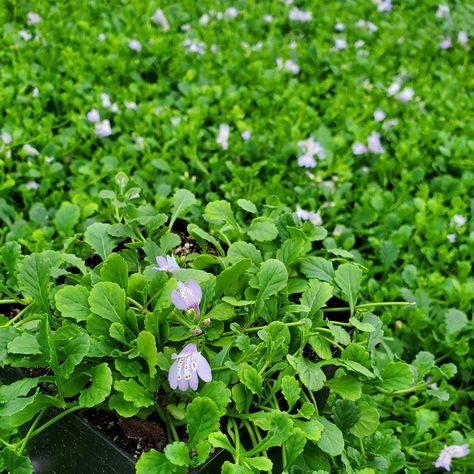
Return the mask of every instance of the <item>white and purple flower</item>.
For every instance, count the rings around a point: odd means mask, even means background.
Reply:
[[[200,317],[200,309],[199,305],[202,297],[202,291],[200,286],[196,281],[191,279],[186,284],[178,280],[178,289],[171,292],[171,299],[176,308],[185,311],[190,310],[194,310],[196,317]]]
[[[448,471],[452,470],[451,469],[451,464],[452,458],[459,458],[467,456],[470,452],[468,444],[458,445],[445,446],[440,452],[439,456],[435,462],[435,467],[439,468],[441,467]]]
[[[186,391],[190,388],[195,391],[197,390],[200,378],[205,382],[210,382],[212,378],[211,368],[208,362],[197,349],[195,343],[189,343],[178,355],[173,353],[172,358],[176,360],[171,366],[169,370],[168,379],[171,389],[177,388],[182,391]]]
[[[170,25],[162,9],[157,9],[151,18],[151,21],[156,24],[159,24],[164,32],[166,32],[170,30]]]
[[[230,128],[228,124],[222,124],[219,126],[219,130],[218,135],[216,139],[216,142],[221,146],[223,150],[227,150],[229,145],[228,146],[228,141],[230,134]]]
[[[155,258],[158,266],[153,268],[159,271],[164,272],[168,272],[172,274],[176,273],[180,268],[174,256],[159,256]]]

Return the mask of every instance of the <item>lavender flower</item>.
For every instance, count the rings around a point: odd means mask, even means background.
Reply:
[[[220,124],[219,129],[218,135],[216,139],[216,142],[221,146],[223,150],[227,150],[228,148],[228,141],[230,134],[230,129],[229,125],[225,124]]]
[[[168,272],[172,274],[176,273],[180,268],[174,257],[175,256],[157,256],[156,260],[158,267],[153,267],[157,270],[163,272]]]
[[[41,22],[42,19],[40,15],[34,12],[28,12],[27,15],[27,24],[31,26],[31,25],[35,25]]]
[[[449,471],[451,470],[451,462],[452,458],[458,458],[463,457],[468,455],[470,451],[468,444],[458,445],[445,446],[441,451],[438,458],[435,462],[435,467],[441,467]]]
[[[133,39],[130,39],[128,43],[129,48],[137,52],[141,51],[142,47],[141,43],[137,40]]]
[[[177,309],[186,310],[193,309],[196,313],[196,317],[199,317],[200,313],[199,305],[202,297],[202,291],[198,283],[194,280],[189,280],[186,284],[180,281],[178,283],[178,289],[171,292],[171,299],[173,303]]]
[[[458,36],[458,41],[460,45],[464,47],[467,46],[469,39],[467,33],[464,31],[459,31]]]
[[[112,133],[111,125],[109,120],[103,120],[103,121],[95,123],[95,134],[97,137],[104,138],[110,136]]]
[[[412,99],[414,95],[414,90],[411,88],[405,88],[395,97],[402,102],[406,103]]]
[[[368,140],[368,150],[373,153],[380,154],[384,152],[384,148],[381,143],[380,136],[380,134],[376,132],[372,132],[369,136],[367,140]]]
[[[368,150],[366,146],[361,142],[357,142],[352,145],[352,151],[354,155],[360,155],[366,153]]]
[[[176,360],[171,366],[169,370],[168,379],[171,389],[177,388],[182,391],[186,391],[190,388],[195,391],[197,390],[199,381],[198,377],[207,382],[212,381],[212,374],[210,366],[206,359],[198,352],[195,343],[190,343],[177,355],[173,353],[172,358]]]
[[[303,154],[297,159],[298,166],[306,168],[315,168],[316,166],[316,161],[311,154]]]
[[[157,9],[151,18],[151,21],[156,24],[159,24],[164,32],[166,32],[170,30],[170,26],[165,14],[164,14],[163,10],[159,9]]]
[[[7,132],[2,132],[0,136],[4,144],[8,145],[12,143],[12,139],[11,135]]]
[[[293,7],[290,11],[288,15],[288,18],[292,21],[304,22],[308,22],[312,20],[312,13],[309,11],[303,11],[297,8],[298,7]]]
[[[89,121],[93,123],[97,123],[100,122],[100,114],[98,110],[96,109],[92,109],[87,112],[86,116]]]

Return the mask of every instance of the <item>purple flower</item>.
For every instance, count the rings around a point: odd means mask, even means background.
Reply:
[[[468,455],[470,451],[468,444],[458,445],[445,446],[441,451],[438,458],[435,463],[435,467],[441,467],[449,471],[451,470],[451,462],[452,458],[458,458],[463,457]]]
[[[176,308],[183,310],[187,310],[194,309],[196,313],[196,317],[199,317],[200,313],[199,305],[202,297],[202,291],[198,283],[194,280],[189,280],[186,284],[180,281],[178,283],[178,289],[171,292],[171,299]]]
[[[154,268],[159,271],[166,272],[166,271],[172,274],[176,273],[180,268],[175,259],[173,256],[157,256],[156,260],[158,267]]]
[[[298,162],[298,166],[308,168],[312,168],[316,167],[316,162],[312,155],[304,154],[299,157],[297,161]]]
[[[198,352],[195,343],[190,343],[177,355],[173,353],[172,358],[176,360],[171,366],[169,370],[168,378],[170,386],[173,390],[177,388],[182,391],[186,391],[190,388],[195,391],[198,388],[199,378],[206,382],[212,381],[212,374],[210,366],[207,360]]]

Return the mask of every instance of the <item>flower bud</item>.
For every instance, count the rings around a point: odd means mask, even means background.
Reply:
[[[191,332],[193,335],[194,336],[198,336],[202,334],[202,330],[199,328],[194,328],[196,329],[192,329]]]
[[[205,318],[203,321],[203,325],[206,327],[208,327],[211,323],[211,319],[209,318]]]

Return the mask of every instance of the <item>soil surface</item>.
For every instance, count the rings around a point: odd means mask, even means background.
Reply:
[[[137,460],[144,453],[153,448],[162,451],[168,442],[165,432],[158,422],[142,420],[136,417],[128,418],[121,417],[115,413],[104,410],[92,409],[89,409],[78,412],[78,415],[86,422],[91,425],[109,439]]]

